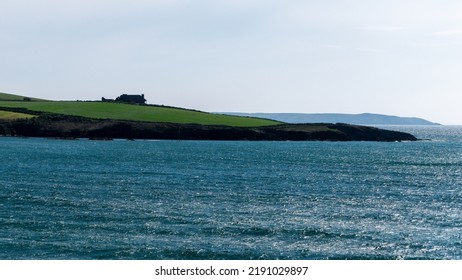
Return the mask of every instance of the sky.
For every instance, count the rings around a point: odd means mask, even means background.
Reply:
[[[98,100],[102,97],[114,98],[121,94],[144,94],[149,103],[190,108],[212,112],[372,113],[422,118],[445,124],[462,124],[462,1],[440,0],[287,0],[283,1],[265,0],[111,0],[56,0],[0,0],[0,92],[57,100]]]

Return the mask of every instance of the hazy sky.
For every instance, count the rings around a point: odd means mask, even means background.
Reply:
[[[333,113],[378,113],[403,116],[415,116],[446,124],[462,124],[462,1],[438,0],[307,0],[303,1],[241,0],[226,1],[212,0],[118,0],[108,1],[86,0],[44,0],[40,1],[0,0],[0,91],[44,98],[66,100],[86,100],[115,97],[123,93],[136,94],[144,93],[149,103],[171,105],[210,111]]]

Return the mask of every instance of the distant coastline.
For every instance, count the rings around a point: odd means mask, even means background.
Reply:
[[[223,114],[252,117],[263,118],[289,123],[345,123],[357,125],[441,125],[441,124],[429,121],[421,118],[411,117],[403,117],[378,114],[365,113],[361,114],[348,114],[326,113],[309,114],[305,113],[250,113],[228,112]]]

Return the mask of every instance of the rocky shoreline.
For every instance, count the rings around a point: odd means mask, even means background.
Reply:
[[[92,119],[65,115],[49,114],[43,114],[35,118],[0,122],[0,135],[7,136],[38,137],[49,137],[67,139],[79,138],[100,139],[151,139],[186,140],[237,140],[260,141],[381,141],[385,142],[400,141],[414,141],[418,139],[411,134],[363,126],[344,124],[287,124],[259,127],[238,127],[209,125],[142,122],[129,121]]]

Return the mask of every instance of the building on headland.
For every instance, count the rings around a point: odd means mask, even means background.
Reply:
[[[146,100],[147,101],[144,97],[144,94],[138,95],[134,95],[122,94],[114,100],[115,99],[107,99],[103,97],[102,96],[102,101],[105,102],[120,102],[127,103],[142,104],[146,104]]]

